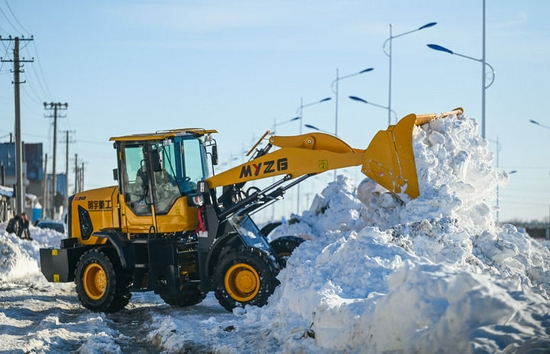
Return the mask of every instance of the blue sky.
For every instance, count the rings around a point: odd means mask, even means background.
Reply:
[[[0,0],[0,36],[34,36],[34,41],[22,43],[21,55],[35,60],[24,67],[22,91],[22,115],[23,139],[27,142],[44,142],[47,152],[52,155],[52,122],[42,102],[69,102],[66,118],[59,119],[59,131],[71,130],[70,156],[77,154],[86,167],[85,187],[94,188],[112,184],[112,170],[115,166],[114,153],[108,139],[112,136],[183,127],[217,128],[221,157],[228,161],[238,160],[266,130],[297,115],[298,106],[334,96],[331,87],[338,68],[341,78],[373,66],[373,71],[339,81],[338,135],[355,148],[365,148],[376,131],[387,127],[387,110],[349,100],[350,94],[385,107],[388,103],[389,63],[381,47],[389,35],[390,22],[395,36],[435,21],[438,25],[393,40],[392,107],[400,118],[409,113],[436,113],[463,106],[467,115],[481,119],[481,63],[428,49],[425,44],[436,43],[461,54],[480,59],[482,54],[482,0],[444,1],[230,1],[64,1]],[[507,186],[499,191],[500,221],[515,218],[527,220],[548,218],[550,214],[550,130],[530,123],[530,118],[550,127],[550,116],[543,102],[550,97],[550,27],[546,18],[550,10],[549,1],[486,0],[486,20],[487,62],[497,71],[494,83],[486,92],[486,136],[501,168],[514,171]],[[0,136],[4,142],[13,130],[13,88],[10,62],[0,65]],[[303,108],[303,122],[334,133],[336,118],[334,100]],[[329,173],[301,187],[305,199],[320,191],[334,175]],[[277,126],[277,134],[299,134],[299,123],[293,122]],[[57,170],[64,171],[64,144],[59,144]],[[0,57],[12,58],[10,42],[3,41]],[[359,179],[359,168],[344,171]],[[292,203],[292,193],[284,203]]]

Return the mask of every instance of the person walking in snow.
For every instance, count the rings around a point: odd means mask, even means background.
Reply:
[[[17,233],[17,229],[19,226],[19,216],[15,216],[11,218],[10,218],[7,225],[6,230],[9,233]]]
[[[18,227],[16,231],[17,236],[23,239],[29,240],[33,240],[30,236],[29,225],[29,221],[27,216],[26,213],[21,213],[21,214],[18,218]]]

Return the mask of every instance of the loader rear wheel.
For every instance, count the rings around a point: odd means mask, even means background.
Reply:
[[[79,300],[83,306],[93,311],[102,312],[115,312],[120,310],[127,305],[131,297],[130,287],[131,283],[131,276],[124,271],[119,263],[114,256],[109,256],[109,252],[97,249],[93,249],[84,253],[80,258],[76,266],[75,275],[75,281]]]
[[[298,246],[305,241],[303,238],[295,236],[285,236],[273,240],[270,244],[274,250],[277,257],[278,261],[282,268],[286,267],[287,260]]]
[[[240,249],[229,252],[219,263],[214,271],[215,295],[221,305],[229,311],[231,311],[236,307],[242,307],[246,305],[260,306],[264,306],[278,284],[276,277],[278,271],[268,257],[262,253],[256,251],[252,251],[241,247]]]
[[[206,294],[201,292],[198,288],[196,289],[186,291],[181,294],[173,296],[171,295],[160,295],[164,302],[172,306],[179,307],[186,307],[195,305],[201,302],[206,296]]]

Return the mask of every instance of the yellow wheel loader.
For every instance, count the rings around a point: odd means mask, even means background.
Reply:
[[[193,128],[172,130],[110,138],[116,151],[118,167],[113,171],[117,185],[78,193],[70,198],[68,214],[68,238],[62,240],[60,247],[40,249],[41,271],[50,282],[75,282],[79,299],[84,307],[97,312],[117,312],[128,304],[133,291],[155,291],[166,303],[176,306],[190,306],[201,302],[209,291],[213,291],[220,304],[228,310],[245,305],[264,306],[278,284],[276,277],[292,252],[304,240],[294,236],[281,237],[271,242],[252,220],[251,214],[282,198],[286,190],[314,175],[338,168],[360,165],[362,172],[398,196],[412,199],[420,195],[412,146],[412,132],[415,125],[423,124],[439,116],[410,114],[397,124],[377,133],[366,150],[353,148],[337,137],[321,133],[314,133],[295,136],[275,136],[268,131],[249,152],[250,161],[215,175],[211,173],[218,161],[217,145],[212,135],[217,131]],[[248,181],[277,177],[276,181],[266,188],[243,188]]]

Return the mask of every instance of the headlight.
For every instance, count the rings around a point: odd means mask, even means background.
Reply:
[[[188,200],[188,204],[191,206],[194,206],[199,207],[204,205],[204,200],[202,196],[203,195],[192,195],[194,196],[189,196]]]

